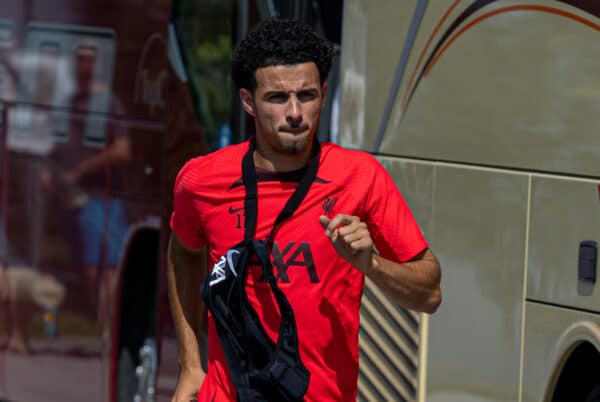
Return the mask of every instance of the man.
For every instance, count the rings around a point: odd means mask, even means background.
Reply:
[[[92,121],[81,111],[93,109],[95,99],[99,100],[106,96],[108,109],[111,114],[122,114],[123,107],[119,99],[112,95],[105,83],[95,77],[94,71],[98,64],[98,50],[95,45],[84,41],[75,48],[73,76],[73,91],[68,102],[74,111],[69,118],[69,131],[66,140],[56,142],[49,156],[47,166],[40,171],[39,178],[41,188],[56,199],[62,207],[64,215],[63,222],[75,223],[77,230],[66,232],[73,246],[71,251],[73,264],[82,264],[82,274],[88,297],[88,307],[94,318],[106,310],[116,276],[115,270],[128,228],[125,205],[121,198],[107,195],[107,188],[122,190],[125,186],[125,167],[132,160],[131,140],[126,125],[108,118],[101,134],[105,137],[106,144],[100,149],[89,144],[88,131]],[[104,271],[99,270],[102,265],[109,268]]]
[[[432,313],[440,303],[440,268],[405,203],[388,174],[372,156],[359,151],[345,150],[334,144],[321,144],[317,176],[307,195],[291,218],[279,225],[275,233],[271,256],[280,287],[289,301],[295,314],[301,359],[310,372],[310,383],[304,399],[308,401],[357,400],[359,310],[365,275],[369,277],[395,301],[410,309]],[[332,47],[303,24],[293,21],[272,19],[263,23],[242,42],[235,51],[232,74],[244,108],[254,119],[256,131],[254,159],[258,181],[258,213],[255,239],[264,239],[270,231],[276,217],[294,190],[310,158],[320,113],[325,101],[328,74],[333,54]],[[199,298],[199,283],[207,274],[207,257],[211,267],[231,247],[243,240],[244,227],[238,220],[244,206],[241,160],[250,147],[247,141],[189,161],[180,172],[175,187],[174,211],[170,221],[173,233],[169,247],[168,276],[171,307],[180,343],[179,352],[180,375],[172,402],[187,402],[194,398],[200,385],[199,401],[236,401],[236,393],[212,317],[208,317],[208,372],[201,369],[196,332],[203,304]],[[260,278],[260,268],[251,265],[246,288],[248,298],[271,340],[277,338],[280,317],[268,287]]]

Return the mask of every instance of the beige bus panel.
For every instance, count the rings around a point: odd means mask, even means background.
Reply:
[[[404,198],[427,239],[431,242],[431,235],[433,232],[434,226],[432,218],[433,208],[433,191],[435,183],[434,168],[432,164],[411,161],[387,157],[380,157],[379,160],[391,176]]]
[[[599,33],[591,28],[560,16],[530,11],[522,11],[497,15],[471,28],[450,46],[418,88],[400,124],[389,126],[383,148],[387,152],[437,159],[585,175],[598,175],[598,161],[600,157],[600,138],[597,134],[600,118],[598,113],[600,89],[600,61]],[[553,2],[557,7],[570,8]]]
[[[458,167],[437,165],[435,169],[436,182],[434,193],[433,219],[435,226],[432,245],[442,264],[442,288],[443,300],[439,310],[429,319],[429,341],[427,375],[427,402],[477,401],[515,401],[518,397],[519,366],[524,288],[524,274],[528,177],[524,175],[485,170],[474,170]]]
[[[402,102],[418,59],[435,27],[452,2],[429,2],[391,116],[380,151],[386,154],[582,175],[597,176],[600,157],[600,136],[596,135],[600,122],[600,66],[599,30],[561,15],[529,10],[500,13],[484,20],[468,29],[451,44],[426,76],[422,79],[405,111]],[[357,50],[343,59],[341,114],[351,116],[341,122],[341,141],[347,145],[372,149],[393,78],[393,72],[399,60],[408,26],[414,10],[415,2],[399,2],[371,3],[366,7],[366,49],[361,60],[356,60],[361,54]],[[549,6],[584,19],[600,27],[599,19],[560,2],[534,1],[527,4]],[[365,100],[354,97],[348,76],[357,76],[349,66],[363,63]],[[461,1],[442,25],[425,54],[427,58],[444,30],[471,2]],[[477,17],[507,4],[499,3],[484,8],[461,24],[457,31]],[[360,42],[359,35],[365,35],[345,25],[344,40]],[[355,124],[360,114],[348,113],[358,101],[364,105],[363,125]],[[509,5],[524,4],[517,0]]]
[[[368,279],[362,301],[360,341],[359,401],[391,400],[396,401],[413,401],[417,399],[419,382],[418,376],[421,339],[419,338],[420,330],[420,315],[403,308],[394,303]],[[433,227],[432,217],[433,166],[388,158],[379,159],[393,178],[427,237]]]
[[[582,342],[588,342],[600,351],[600,319],[597,315],[584,312],[564,309],[528,302],[526,306],[526,318],[524,344],[522,402],[540,402],[550,400],[554,389],[554,384],[559,375],[565,360],[573,349]],[[598,370],[589,366],[588,370]]]
[[[370,2],[366,0],[347,0],[344,5],[342,61],[340,109],[342,116],[340,123],[340,143],[346,147],[369,149],[371,148],[388,92],[392,82],[395,66],[400,56],[401,50],[411,18],[411,13],[417,2],[414,0]]]
[[[600,182],[547,177],[534,177],[532,179],[532,191],[527,297],[531,299],[600,312],[600,285],[589,282],[578,281],[578,261],[579,243],[584,240],[600,241],[600,197],[599,188]]]

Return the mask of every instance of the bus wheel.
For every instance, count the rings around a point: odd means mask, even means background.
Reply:
[[[135,366],[134,357],[131,351],[126,347],[122,347],[119,353],[118,362],[117,391],[117,402],[134,402],[134,396],[138,387],[137,380],[135,373]]]

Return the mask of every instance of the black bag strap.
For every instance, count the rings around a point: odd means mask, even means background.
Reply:
[[[242,163],[242,177],[246,192],[244,203],[245,213],[245,232],[244,241],[249,244],[253,239],[257,221],[258,202],[257,193],[257,180],[254,160],[255,140],[251,138],[249,149],[244,156]],[[320,155],[320,146],[319,141],[315,138],[313,142],[312,157],[308,162],[306,169],[297,187],[276,219],[266,241],[269,247],[273,239],[275,231],[278,225],[293,215],[293,214],[307,194],[313,181],[315,180],[318,168]]]
[[[297,401],[301,400],[308,387],[310,374],[300,360],[295,319],[292,308],[284,294],[277,285],[269,255],[272,241],[277,227],[284,221],[293,215],[307,194],[317,175],[320,153],[320,143],[315,139],[310,157],[303,175],[293,193],[277,216],[266,240],[253,240],[257,224],[258,202],[256,170],[254,160],[255,142],[253,138],[242,161],[242,178],[246,193],[244,200],[245,218],[244,247],[252,254],[256,255],[263,270],[262,279],[267,281],[276,300],[281,316],[278,341],[273,350],[267,366],[260,368],[243,367],[241,357],[252,360],[252,354],[237,342],[232,340],[236,336],[234,331],[242,330],[241,339],[263,338],[270,343],[268,336],[266,336],[256,313],[247,302],[245,291],[245,274],[235,276],[234,281],[236,292],[240,293],[235,299],[240,301],[239,310],[243,323],[241,328],[236,328],[235,323],[228,326],[223,336],[219,331],[232,373],[232,378],[238,390],[238,400],[242,402],[271,400],[253,387],[251,378],[268,385],[269,392],[276,392],[271,396],[276,400]]]

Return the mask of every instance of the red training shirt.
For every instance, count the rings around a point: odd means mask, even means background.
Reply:
[[[272,260],[279,286],[285,294],[293,309],[297,323],[300,357],[311,374],[309,387],[305,397],[305,401],[355,401],[357,397],[359,312],[365,276],[337,254],[319,222],[319,215],[327,215],[332,218],[339,213],[355,215],[367,224],[375,245],[383,257],[398,262],[409,260],[429,247],[404,200],[387,172],[374,157],[364,152],[345,149],[330,143],[323,143],[316,180],[292,217],[280,225],[275,233]],[[171,217],[171,229],[188,248],[208,247],[210,268],[230,248],[242,240],[244,233],[244,187],[242,183],[241,161],[249,146],[247,141],[188,161],[177,177],[174,193],[174,211]],[[303,171],[279,173],[257,169],[258,187],[258,218],[255,239],[265,239],[275,219],[295,189]],[[199,401],[236,401],[236,394],[212,316],[208,316],[208,372],[199,394]],[[259,282],[260,268],[252,265],[247,283],[248,299],[257,312],[268,335],[276,342],[280,319],[275,300],[266,282]]]

